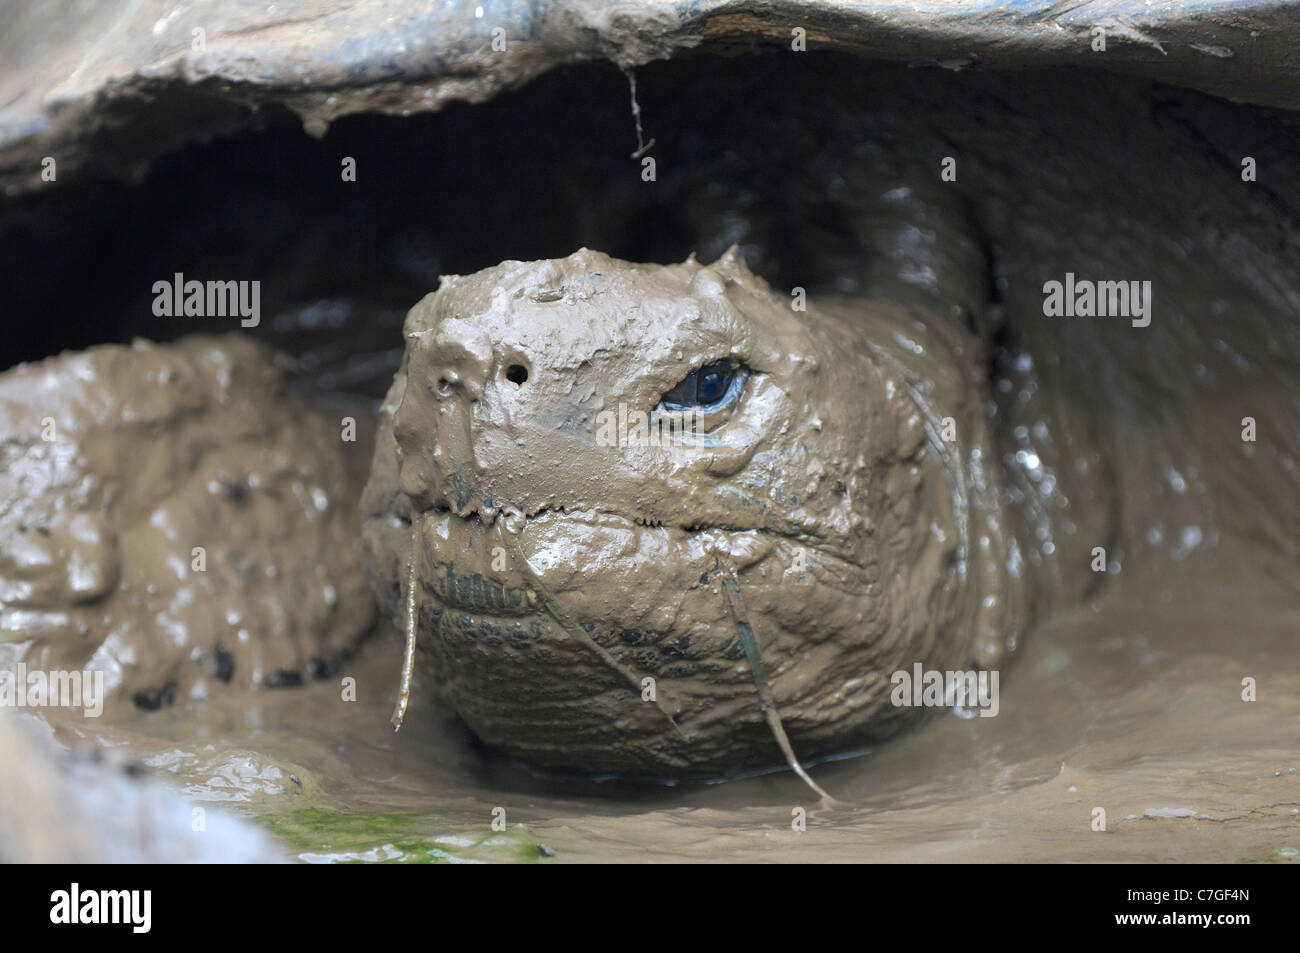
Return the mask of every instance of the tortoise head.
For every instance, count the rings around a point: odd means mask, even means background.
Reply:
[[[383,409],[375,462],[363,505],[373,580],[400,619],[408,567],[414,568],[417,642],[437,689],[486,742],[537,763],[586,771],[664,774],[712,773],[780,759],[760,697],[766,689],[800,754],[832,751],[891,728],[902,715],[888,704],[890,674],[918,660],[950,665],[1001,654],[1005,555],[981,523],[998,505],[981,462],[984,403],[965,360],[911,312],[885,302],[859,306],[854,316],[798,309],[751,273],[734,250],[712,264],[639,265],[584,249],[562,260],[503,263],[470,276],[445,278],[406,318],[406,357]],[[942,417],[958,431],[946,443]]]

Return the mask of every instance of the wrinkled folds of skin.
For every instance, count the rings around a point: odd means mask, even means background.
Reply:
[[[348,474],[338,423],[316,413],[288,388],[270,350],[238,334],[222,337],[191,336],[173,345],[106,346],[23,365],[0,376],[0,653],[4,669],[104,672],[109,715],[188,697],[203,697],[219,683],[249,687],[294,683],[329,669],[371,624],[374,604],[361,575],[354,488]]]
[[[503,263],[468,277],[449,277],[407,315],[405,359],[383,408],[363,517],[372,580],[399,625],[405,613],[407,566],[414,559],[420,652],[436,689],[485,742],[536,764],[583,771],[676,775],[724,772],[781,760],[765,721],[739,625],[747,620],[785,728],[800,758],[843,751],[897,729],[909,711],[890,704],[890,675],[915,663],[940,670],[996,667],[1024,621],[1022,568],[1005,523],[987,420],[981,346],[971,332],[888,300],[860,301],[835,313],[797,311],[730,252],[713,264],[639,265],[583,249],[563,260]],[[696,368],[725,357],[749,372],[733,412],[709,414],[703,434],[684,435],[663,446],[610,446],[601,411],[653,412],[665,392]],[[524,384],[506,378],[511,364],[528,369]],[[646,700],[643,678],[654,678],[656,703]],[[735,578],[740,598],[730,601],[723,589]]]

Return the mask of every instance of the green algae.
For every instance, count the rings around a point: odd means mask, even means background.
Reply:
[[[519,825],[504,831],[439,831],[436,819],[430,815],[352,810],[331,811],[318,808],[304,808],[259,816],[256,821],[286,846],[298,861],[312,863],[450,864],[461,863],[538,863],[544,860],[536,841]]]

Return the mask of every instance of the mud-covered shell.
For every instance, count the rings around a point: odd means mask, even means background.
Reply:
[[[629,68],[693,49],[789,48],[794,56],[835,49],[953,70],[1069,66],[1121,71],[1202,90],[1231,99],[1289,108],[1300,107],[1300,4],[1286,0],[1195,2],[923,2],[914,4],[788,0],[631,0],[615,4],[586,0],[470,0],[433,4],[414,0],[308,1],[278,5],[242,0],[151,1],[125,5],[5,0],[0,9],[0,185],[8,196],[40,186],[43,157],[58,157],[62,171],[93,157],[97,175],[131,178],[145,173],[152,159],[181,145],[255,123],[275,107],[288,107],[318,136],[339,116],[366,111],[403,115],[437,110],[454,101],[483,101],[563,64],[602,59]]]

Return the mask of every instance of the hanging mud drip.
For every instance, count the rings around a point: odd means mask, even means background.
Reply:
[[[770,683],[763,666],[761,655],[748,614],[745,610],[739,580],[733,567],[728,565],[723,569],[719,570],[726,574],[721,585],[752,671],[763,712],[775,740],[791,770],[797,775],[816,793],[828,802],[835,803],[833,799],[813,780],[799,761],[783,725]]]
[[[656,144],[656,140],[652,137],[647,143],[644,139],[641,116],[641,109],[637,94],[636,80],[635,73],[630,69],[623,69],[629,83],[632,114],[634,118],[637,142],[637,149],[629,156],[634,159],[639,159],[648,153]]]
[[[407,560],[405,598],[404,653],[398,695],[391,721],[395,731],[400,730],[409,704],[414,671],[419,609],[419,582],[416,567],[419,551],[419,523],[414,517],[411,522],[412,534],[411,548]]]

